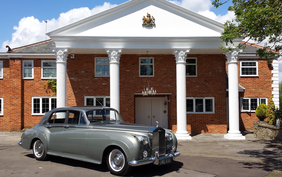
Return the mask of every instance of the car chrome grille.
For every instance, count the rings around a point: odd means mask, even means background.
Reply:
[[[166,147],[165,134],[165,130],[161,128],[157,127],[155,127],[150,131],[153,135],[152,142],[152,151],[153,155],[152,153],[153,156],[157,150],[159,152],[159,156],[164,156],[166,152]]]

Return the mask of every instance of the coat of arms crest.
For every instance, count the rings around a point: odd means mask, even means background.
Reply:
[[[146,27],[150,27],[155,26],[155,19],[152,15],[152,18],[151,16],[148,12],[147,15],[147,17],[143,16],[143,22],[142,26]]]

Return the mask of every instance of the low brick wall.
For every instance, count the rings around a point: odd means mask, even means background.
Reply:
[[[282,141],[282,127],[277,127],[273,125],[270,125],[263,121],[254,121],[254,137],[259,139],[266,140],[278,140]]]

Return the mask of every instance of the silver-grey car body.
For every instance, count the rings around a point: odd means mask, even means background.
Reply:
[[[119,175],[125,175],[134,166],[144,165],[152,163],[156,165],[161,165],[170,163],[180,154],[177,150],[177,140],[175,136],[170,130],[158,127],[140,125],[124,122],[119,113],[114,109],[106,107],[66,107],[55,109],[46,113],[45,114],[39,124],[28,130],[23,133],[19,145],[26,149],[33,149],[33,154],[37,160],[45,160],[48,155],[53,155],[99,164],[105,161],[112,174]]]

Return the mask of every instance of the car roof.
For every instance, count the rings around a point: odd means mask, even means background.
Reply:
[[[62,107],[53,109],[52,111],[68,110],[73,110],[82,111],[86,111],[84,112],[89,111],[95,109],[109,109],[116,110],[114,109],[109,107],[95,106],[75,106],[71,107]]]

